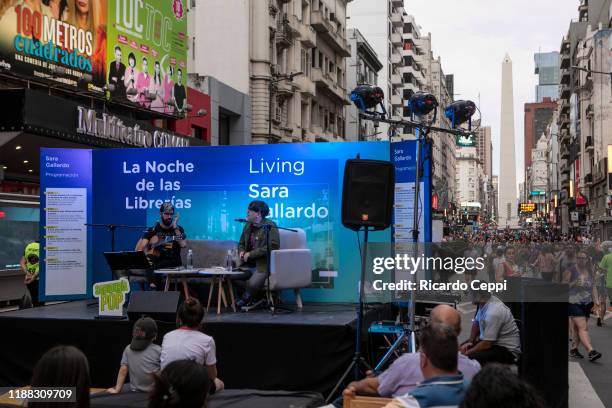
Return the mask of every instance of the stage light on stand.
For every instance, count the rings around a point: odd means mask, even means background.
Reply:
[[[361,112],[370,115],[384,118],[386,115],[386,111],[383,104],[384,98],[384,93],[382,89],[378,87],[369,85],[360,85],[351,92],[350,99],[358,108]],[[382,112],[377,112],[376,108],[380,105]],[[371,111],[372,108],[375,111]]]
[[[469,122],[468,128],[471,132],[471,118],[477,110],[476,106],[474,102],[470,101],[459,100],[453,103],[445,108],[445,117],[451,121],[452,127],[454,129],[458,126],[466,122]]]
[[[129,96],[134,96],[138,95],[138,92],[136,88],[132,87],[127,89],[126,94]]]
[[[435,96],[429,93],[422,92],[420,91],[411,96],[408,103],[408,107],[411,113],[417,116],[423,116],[427,115],[433,111],[438,107],[438,102]],[[435,115],[434,120],[435,122]]]

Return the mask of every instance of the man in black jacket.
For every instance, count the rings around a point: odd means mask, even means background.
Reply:
[[[280,240],[278,230],[274,222],[265,218],[269,213],[269,207],[264,201],[253,201],[248,205],[246,221],[248,221],[242,232],[239,243],[239,255],[241,263],[241,269],[245,272],[234,279],[246,281],[246,289],[241,299],[238,300],[237,305],[239,307],[245,306],[251,302],[253,294],[264,286],[267,277],[268,263],[268,258],[266,242],[266,229],[269,229],[269,237],[270,251],[275,250],[280,248]]]
[[[115,87],[111,94],[114,97],[120,97],[126,95],[125,80],[126,66],[121,62],[122,54],[121,48],[119,46],[115,46],[114,52],[115,54],[115,62],[111,63],[109,67],[109,73],[108,82]]]

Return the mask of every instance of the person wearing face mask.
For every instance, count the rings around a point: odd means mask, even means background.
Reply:
[[[25,274],[24,282],[30,294],[31,298],[32,306],[36,307],[43,304],[39,301],[39,255],[40,245],[38,240],[27,245],[24,251],[24,254],[20,261],[20,268]],[[30,307],[29,305],[24,307]]]
[[[174,206],[169,202],[165,202],[160,208],[160,220],[152,227],[146,230],[136,246],[136,251],[145,251],[152,263],[155,269],[181,266],[182,262],[180,253],[182,248],[186,247],[186,235],[183,227],[179,226],[175,217]]]

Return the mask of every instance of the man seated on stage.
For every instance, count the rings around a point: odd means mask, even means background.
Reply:
[[[406,353],[395,360],[391,366],[377,377],[368,377],[360,381],[350,383],[345,391],[353,394],[374,396],[391,397],[408,393],[416,388],[424,379],[420,369],[420,353]],[[430,312],[431,326],[445,326],[453,329],[455,336],[459,336],[461,329],[461,316],[457,310],[447,305],[438,305]],[[480,369],[480,364],[459,353],[457,357],[459,371],[463,374],[466,380],[470,380]]]
[[[510,309],[498,298],[487,291],[473,291],[474,303],[478,305],[478,311],[474,319],[470,338],[462,344],[460,350],[470,358],[476,360],[483,366],[489,363],[514,364],[521,351],[519,330]]]
[[[246,218],[247,222],[244,227],[239,242],[239,256],[242,263],[240,268],[244,273],[233,278],[236,280],[241,280],[246,281],[246,288],[242,298],[237,301],[237,307],[243,307],[249,305],[252,301],[253,295],[259,290],[263,288],[266,281],[268,265],[268,258],[266,242],[266,228],[269,228],[269,241],[270,251],[275,250],[280,248],[280,239],[278,230],[274,222],[265,218],[269,213],[269,207],[264,201],[252,201],[248,206]]]
[[[182,262],[180,252],[182,248],[186,247],[186,235],[183,228],[177,224],[178,217],[174,217],[174,206],[169,202],[164,202],[160,208],[160,220],[152,227],[147,230],[138,242],[136,246],[136,251],[144,251],[153,264],[154,269],[167,268],[181,266]]]

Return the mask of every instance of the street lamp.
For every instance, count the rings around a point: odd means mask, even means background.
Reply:
[[[268,145],[272,139],[272,118],[273,94],[276,90],[276,85],[280,82],[286,80],[293,81],[293,78],[299,75],[303,74],[302,70],[297,72],[286,75],[271,76],[269,86],[269,98],[268,121]]]

